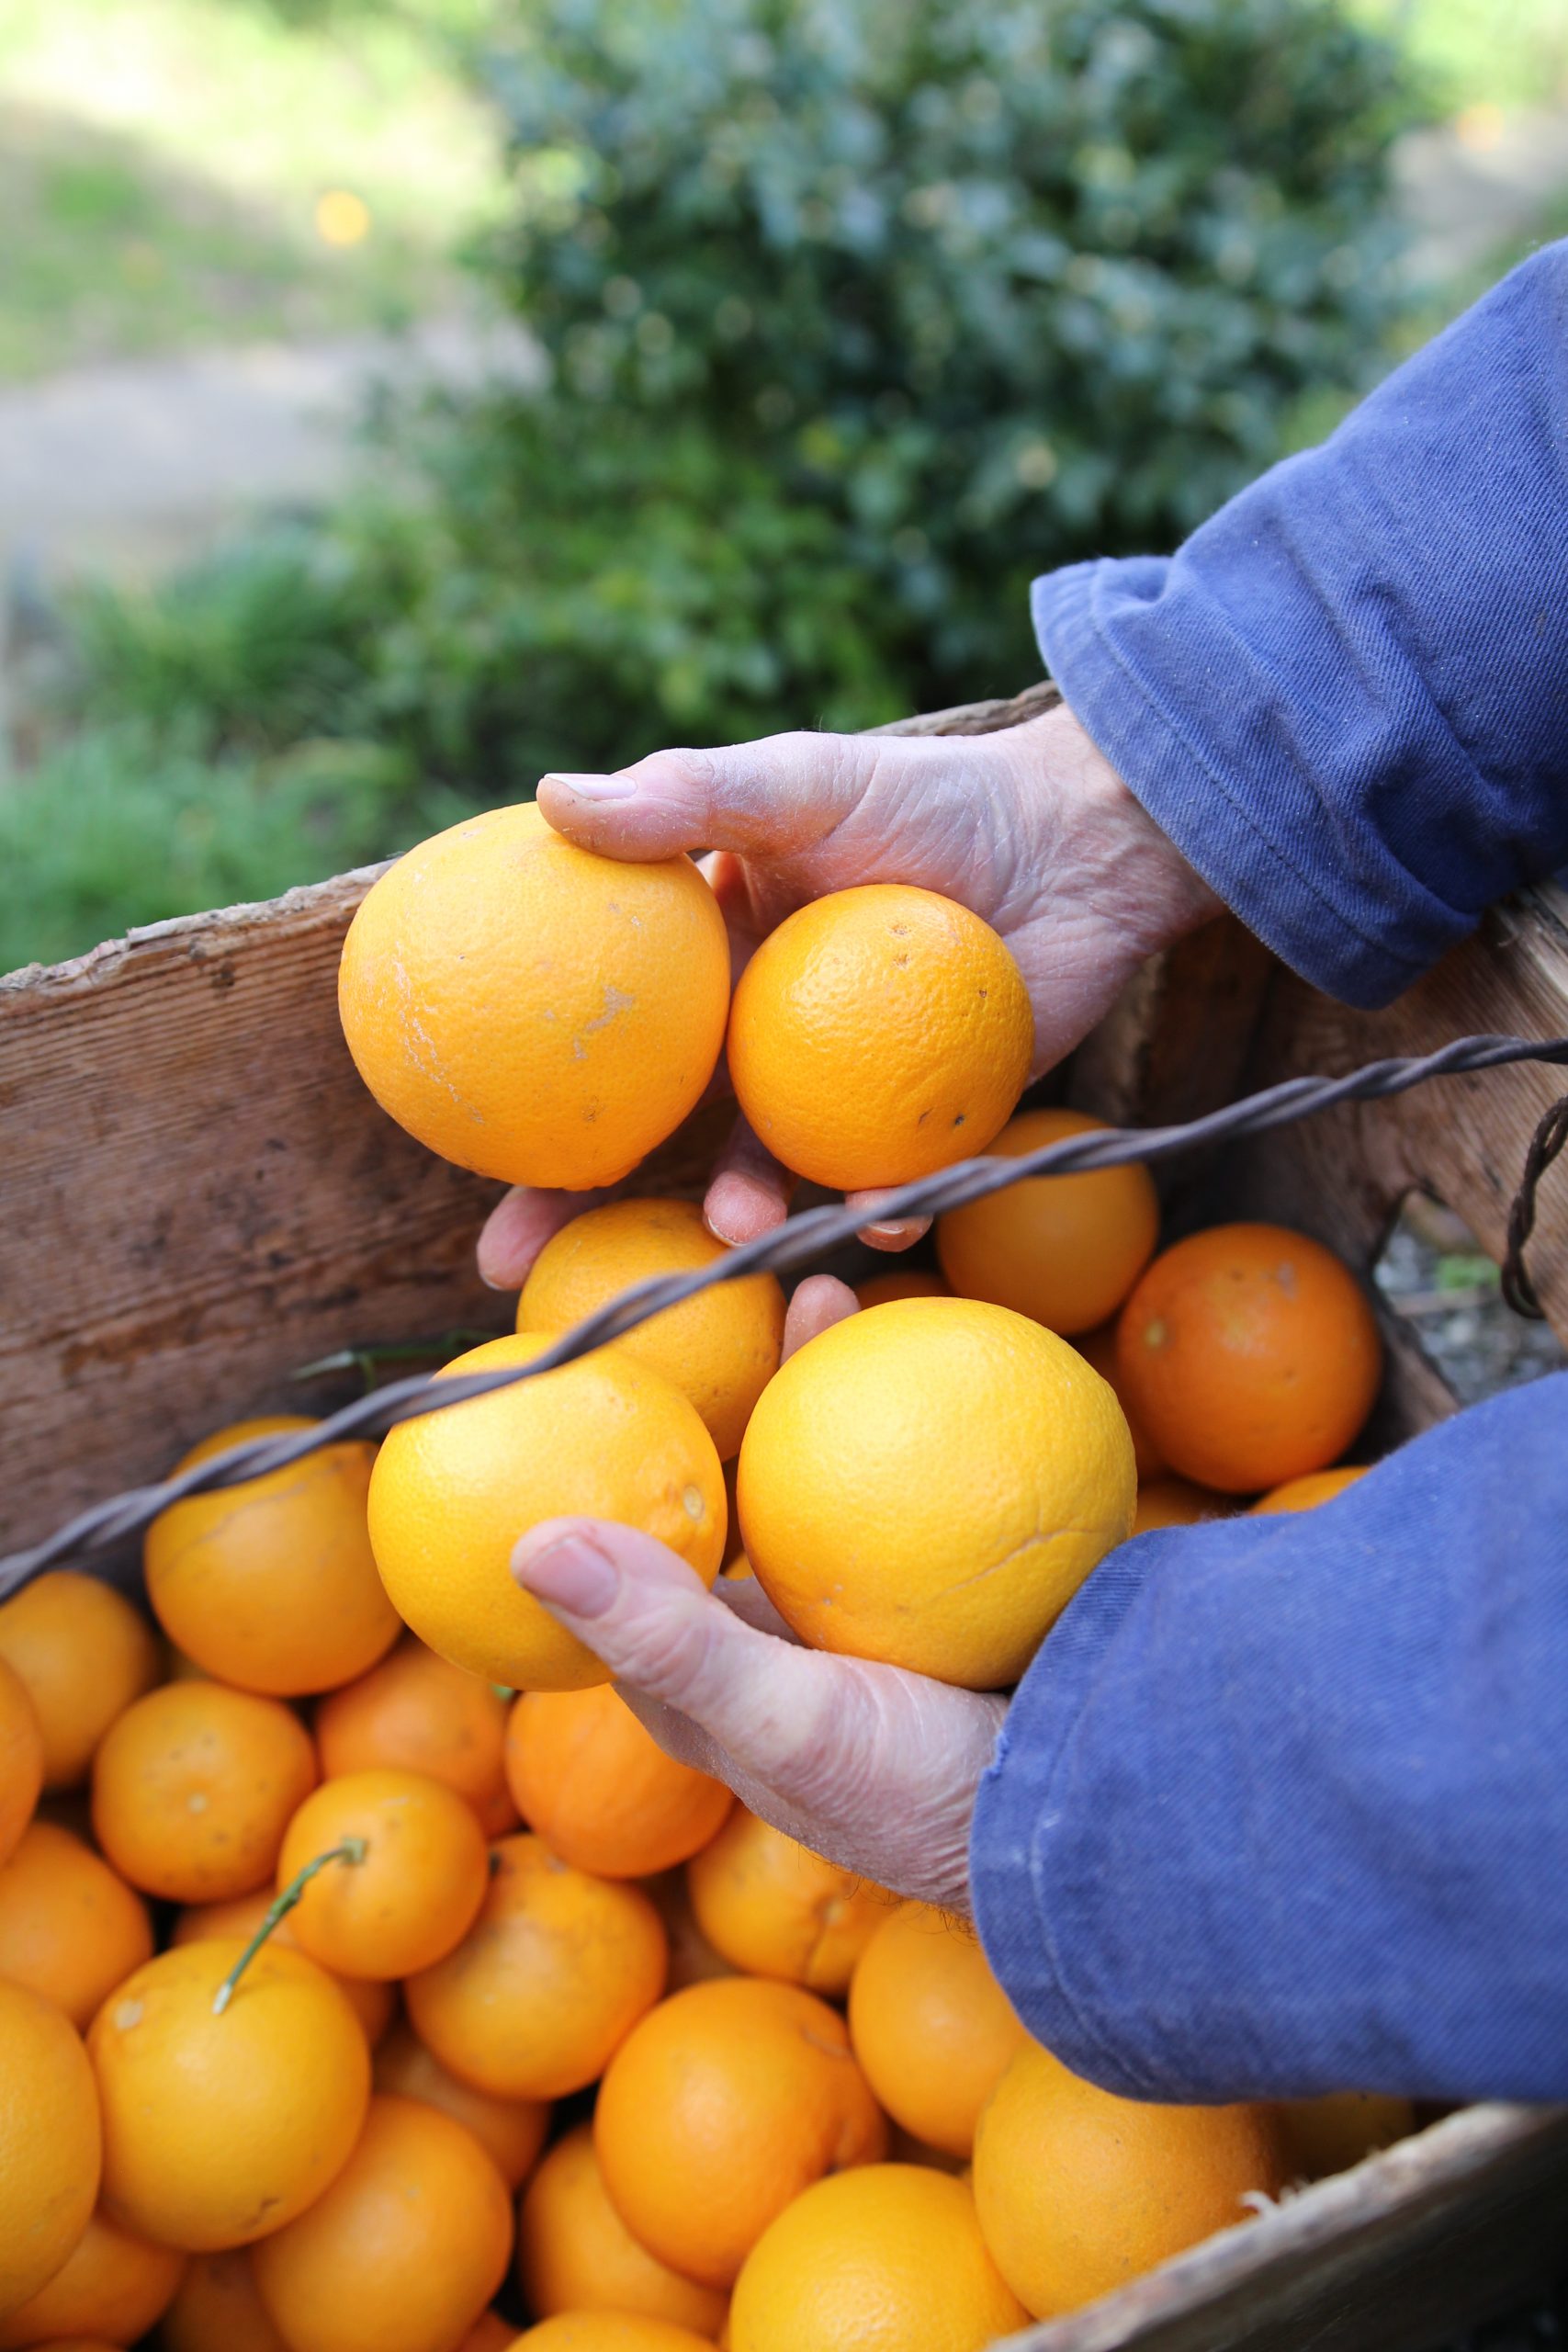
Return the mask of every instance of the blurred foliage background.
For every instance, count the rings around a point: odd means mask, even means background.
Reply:
[[[1485,279],[1415,290],[1402,265],[1390,159],[1403,131],[1471,109],[1568,99],[1568,11],[1546,0],[558,0],[547,11],[482,0],[0,0],[0,195],[14,230],[0,250],[0,379],[238,336],[310,337],[398,325],[472,297],[516,318],[543,356],[536,378],[371,403],[362,472],[313,511],[260,519],[163,578],[69,582],[31,622],[48,650],[10,699],[11,770],[0,778],[0,967],[73,953],[132,922],[253,896],[390,852],[475,804],[527,794],[545,767],[612,765],[665,741],[717,741],[796,724],[850,727],[1016,687],[1037,673],[1025,598],[1032,573],[1094,553],[1166,548],[1281,452],[1305,442]]]

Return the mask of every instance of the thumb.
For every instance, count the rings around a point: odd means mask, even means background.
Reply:
[[[728,748],[662,750],[611,775],[551,774],[539,781],[537,804],[551,825],[580,845],[625,860],[650,861],[701,848],[727,850],[748,857],[774,858],[811,849],[853,811],[888,752],[886,741],[799,730]]]

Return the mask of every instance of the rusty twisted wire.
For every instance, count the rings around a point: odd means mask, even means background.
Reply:
[[[287,1466],[336,1442],[381,1433],[403,1420],[483,1396],[574,1361],[661,1311],[717,1284],[760,1272],[792,1272],[852,1238],[867,1222],[939,1215],[1032,1176],[1070,1173],[1166,1158],[1270,1131],[1345,1102],[1382,1100],[1439,1077],[1467,1074],[1523,1062],[1568,1064],[1568,1037],[1542,1040],[1478,1035],[1456,1040],[1427,1056],[1382,1059],[1338,1078],[1297,1076],[1187,1124],[1150,1129],[1103,1129],[1062,1139],[1020,1158],[976,1158],[885,1192],[874,1203],[811,1208],[699,1271],[639,1282],[550,1343],[527,1363],[452,1377],[410,1376],[359,1398],[305,1431],[244,1442],[160,1483],[122,1492],[77,1514],[39,1544],[0,1559],[0,1598],[72,1553],[101,1547],[138,1532],[175,1501]]]

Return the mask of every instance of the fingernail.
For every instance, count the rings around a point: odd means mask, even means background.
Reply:
[[[595,1619],[606,1613],[615,1599],[619,1579],[615,1564],[602,1549],[581,1534],[566,1533],[547,1538],[536,1548],[530,1536],[525,1536],[514,1549],[512,1564],[514,1578],[536,1598],[578,1618]]]
[[[552,772],[540,781],[559,785],[579,798],[598,802],[620,800],[636,796],[637,786],[628,776],[615,775],[604,775]]]

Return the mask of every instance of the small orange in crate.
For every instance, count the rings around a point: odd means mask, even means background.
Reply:
[[[1126,1418],[1134,1449],[1136,1473],[1140,1485],[1161,1476],[1169,1468],[1122,1388],[1117,1363],[1116,1325],[1113,1319],[1090,1331],[1074,1336],[1073,1344],[1113,1390]]]
[[[48,1571],[0,1605],[0,1659],[9,1664],[28,1690],[43,1740],[43,1786],[48,1790],[72,1789],[85,1781],[100,1739],[118,1715],[160,1679],[159,1644],[144,1615],[121,1593],[100,1578],[64,1569]]]
[[[28,2301],[0,2324],[0,2352],[20,2352],[20,2348],[73,2337],[96,2337],[124,2346],[135,2343],[158,2323],[179,2285],[186,2264],[184,2255],[129,2232],[102,2211],[95,2212],[62,2268]]]
[[[288,1822],[317,1780],[315,1750],[308,1734],[291,1711],[278,1701],[199,1680],[166,1684],[140,1699],[116,1721],[98,1750],[93,1775],[93,1825],[99,1846],[120,1875],[147,1894],[185,1904],[215,1902],[248,1893],[271,1876]]]
[[[710,1586],[722,1562],[726,1526],[725,1484],[716,1451],[694,1408],[661,1376],[623,1350],[607,1347],[581,1361],[393,1428],[379,1451],[369,1490],[370,1533],[381,1576],[398,1611],[422,1640],[454,1663],[512,1688],[579,1689],[609,1679],[604,1665],[513,1579],[510,1555],[525,1530],[561,1514],[596,1516],[641,1528],[674,1548]],[[484,1343],[444,1367],[440,1379],[526,1363],[544,1350],[547,1335],[529,1332]]]
[[[103,1859],[74,1835],[47,1821],[34,1821],[0,1874],[0,1975],[29,1985],[62,2008],[79,2030],[85,2030],[104,1996],[152,1954],[152,1931],[146,1904]],[[51,2333],[96,2333],[89,2327]]]
[[[687,1865],[686,1879],[696,1925],[715,1951],[742,1972],[792,1982],[830,1997],[846,1992],[857,1960],[892,1909],[894,1898],[737,1805],[719,1832]]]
[[[424,1775],[382,1769],[355,1773],[324,1783],[307,1797],[288,1824],[278,1857],[277,1880],[280,1894],[321,1856],[338,1852],[310,1877],[292,1913],[296,1938],[303,1950],[328,1970],[349,1976],[392,1980],[433,1964],[451,1951],[469,1928],[488,1892],[489,1868],[485,1838],[471,1807],[452,1791]]]
[[[376,2051],[373,2062],[373,2087],[378,2092],[423,2101],[442,2110],[468,2128],[485,2148],[511,2191],[517,2191],[533,2169],[547,2135],[551,2109],[544,2101],[500,2098],[462,2081],[446,2069],[406,2023],[400,2020]]]
[[[511,1183],[582,1190],[621,1180],[694,1109],[718,1059],[728,1007],[730,966],[725,922],[705,880],[687,857],[632,864],[603,858],[564,840],[531,804],[471,816],[412,850],[370,888],[347,932],[338,981],[343,1031],[360,1075],[384,1110],[427,1147],[457,1164]]]
[[[953,2156],[970,2155],[978,2115],[1007,2066],[1029,2039],[996,1979],[973,1930],[923,1903],[907,1902],[885,1917],[859,1959],[850,1988],[849,2020],[854,2052],[876,2097],[892,2118],[917,2140]]]
[[[1363,1466],[1343,1466],[1307,1474],[1280,1485],[1250,1507],[1252,1515],[1289,1514],[1314,1509],[1348,1488],[1366,1474]]]
[[[1334,1463],[1360,1430],[1375,1398],[1382,1372],[1382,1346],[1371,1306],[1347,1266],[1321,1243],[1276,1225],[1225,1225],[1191,1235],[1161,1254],[1145,1273],[1122,1311],[1118,1331],[1118,1363],[1123,1393],[1174,1470],[1201,1484],[1232,1493],[1255,1493]]]
[[[209,1905],[186,1906],[176,1915],[169,1939],[175,1945],[220,1940],[245,1944],[259,1931],[275,1899],[271,1881],[246,1895]],[[373,1979],[344,1976],[327,1970],[348,2001],[373,2050],[391,2023],[397,2006],[397,1987]],[[292,1913],[286,1913],[269,1931],[268,1942],[299,1951]]]
[[[762,941],[738,984],[728,1028],[728,1068],[740,1107],[766,1147],[790,1170],[819,1184],[844,1191],[899,1184],[985,1151],[1008,1120],[1027,1080],[1033,1041],[1032,1015],[1022,977],[1004,941],[975,913],[933,891],[879,883],[824,896],[792,914]]]
[[[1149,1171],[1141,1162],[1103,1170],[1031,1178],[941,1216],[936,1226],[936,1248],[943,1273],[955,1293],[1014,1308],[1067,1337],[1089,1332],[1117,1312],[1155,1250],[1159,1225],[1158,1201]],[[1068,1109],[1043,1108],[1015,1116],[987,1148],[989,1155],[1015,1159],[1072,1136],[1104,1131],[1104,1123]]]
[[[42,1786],[44,1750],[41,1729],[28,1692],[13,1668],[0,1657],[0,1864],[14,1852],[33,1816]]]
[[[62,2266],[88,2224],[98,2191],[101,2158],[100,2116],[93,2073],[78,2035],[59,2008],[30,1989],[0,1978],[0,2046],[6,2053],[6,2095],[0,2102],[0,2211],[6,2226],[0,2233],[0,2316],[8,2316],[41,2290]]]
[[[518,2211],[517,2283],[529,2309],[541,2318],[570,2310],[600,2309],[639,2313],[689,2328],[705,2339],[717,2336],[726,2314],[727,2297],[719,2290],[700,2285],[659,2261],[633,2236],[609,2199],[593,2146],[592,2124],[585,2121],[566,2134],[546,2155],[523,2198]]]
[[[513,1704],[507,1730],[506,1768],[510,1788],[524,1819],[563,1860],[610,1879],[649,1876],[684,1861],[710,1841],[729,1814],[734,1800],[725,1784],[668,1756],[616,1692],[607,1684],[577,1692],[525,1691]]]
[[[508,1703],[486,1679],[449,1663],[410,1634],[367,1674],[321,1699],[315,1710],[313,1726],[323,1775],[331,1777],[378,1767],[400,1768],[426,1774],[453,1789],[471,1804],[489,1835],[501,1835],[516,1821],[505,1784],[503,1751]]]
[[[1229,1515],[1233,1506],[1232,1499],[1179,1476],[1168,1475],[1152,1479],[1139,1487],[1132,1533],[1135,1535],[1161,1528],[1195,1524]]]

